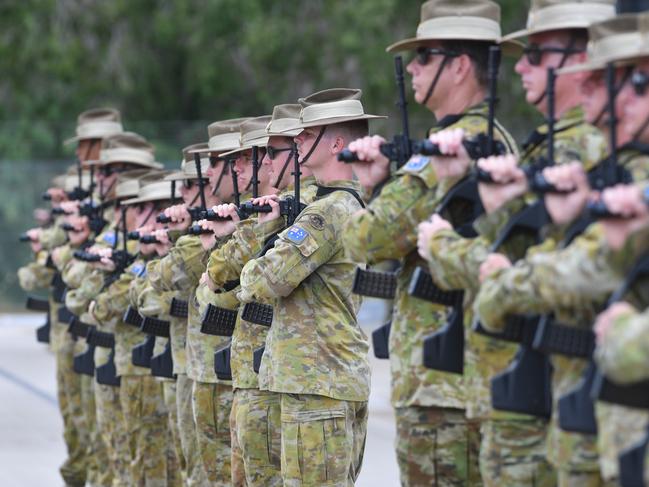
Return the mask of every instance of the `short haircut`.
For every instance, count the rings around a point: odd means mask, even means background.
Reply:
[[[474,67],[476,80],[481,87],[488,87],[488,74],[489,52],[490,47],[494,45],[492,42],[484,41],[453,40],[442,41],[442,47],[445,49],[460,55],[468,55]]]
[[[342,136],[348,143],[357,139],[367,136],[369,133],[369,125],[367,119],[363,119],[361,120],[354,120],[333,125],[329,135]]]

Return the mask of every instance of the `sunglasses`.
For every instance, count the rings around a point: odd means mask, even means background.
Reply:
[[[225,160],[223,157],[210,156],[209,159],[209,161],[211,168],[215,168],[218,163]]]
[[[435,48],[420,47],[416,49],[415,58],[420,65],[423,66],[427,65],[429,62],[431,57],[435,55],[442,55],[448,57],[455,57],[459,56],[459,53],[453,51]]]
[[[196,185],[198,185],[198,180],[186,179],[182,182],[184,188],[189,190],[190,189]],[[203,178],[203,180],[207,185],[208,179],[204,178]]]
[[[529,44],[523,49],[523,53],[530,65],[535,66],[539,66],[543,60],[543,56],[547,53],[559,53],[565,56],[583,52],[586,50],[569,47],[544,47],[537,44]]]
[[[268,145],[270,146],[266,146],[266,150],[268,157],[270,160],[274,160],[277,156],[278,155],[283,152],[292,151],[292,148],[276,148],[272,146]]]
[[[110,177],[113,174],[117,174],[125,172],[129,170],[129,168],[121,168],[110,166],[105,166],[107,167],[102,167],[98,170],[102,175],[106,177]]]
[[[631,76],[631,83],[635,93],[638,96],[644,96],[647,91],[647,87],[649,84],[649,75],[642,71],[638,70],[634,70]]]

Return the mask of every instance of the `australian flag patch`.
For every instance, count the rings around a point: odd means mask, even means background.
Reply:
[[[293,226],[286,232],[286,238],[290,241],[296,244],[299,244],[303,242],[309,234],[307,231],[297,226]]]
[[[137,277],[143,277],[146,273],[146,267],[142,264],[135,264],[131,267],[130,272]]]
[[[403,169],[406,171],[417,172],[424,168],[429,162],[430,158],[425,156],[419,155],[413,155],[409,160]]]
[[[116,241],[116,237],[114,233],[110,232],[112,233],[106,233],[103,237],[103,241],[112,246],[114,246]]]

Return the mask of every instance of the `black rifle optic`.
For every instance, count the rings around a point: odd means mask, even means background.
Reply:
[[[60,228],[67,232],[80,232],[81,230],[77,228],[73,225],[71,223],[67,223],[67,222],[60,225]]]
[[[22,242],[33,242],[33,241],[27,233],[22,233],[19,237],[19,241]]]
[[[144,244],[155,244],[160,242],[152,235],[142,235],[136,231],[132,231],[127,233],[127,239],[133,241],[138,241]]]
[[[54,215],[70,215],[73,213],[69,212],[66,212],[63,208],[59,207],[57,207],[51,209],[51,214]]]

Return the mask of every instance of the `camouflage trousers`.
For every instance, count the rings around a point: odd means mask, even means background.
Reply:
[[[265,487],[282,486],[281,465],[281,432],[280,409],[280,395],[272,392],[255,389],[235,389],[230,419],[230,426],[232,450],[231,466],[233,487]]]
[[[410,406],[396,409],[397,434],[396,449],[402,487],[469,487],[482,485],[479,469],[479,456],[480,440],[479,423],[466,419],[464,410],[447,408]]]
[[[111,471],[113,477],[112,482],[113,487],[128,487],[130,483],[130,454],[127,435],[120,400],[120,388],[99,384],[95,381],[95,395],[97,426],[107,452],[109,462],[104,468]]]
[[[73,369],[74,343],[70,337],[56,354],[56,374],[58,402],[63,421],[63,435],[67,450],[67,457],[60,469],[61,476],[67,485],[82,486],[86,483],[88,464],[86,446],[88,442],[89,435],[83,408],[81,393],[81,376],[75,373]]]
[[[131,485],[135,487],[164,487],[173,483],[168,466],[167,455],[170,436],[167,421],[167,413],[162,395],[162,386],[153,376],[123,376],[121,380],[120,397],[129,442],[130,458]]]
[[[546,458],[546,441],[547,421],[539,419],[517,420],[490,419],[482,422],[481,427],[482,438],[480,454],[480,471],[483,482],[486,487],[498,487],[502,486],[513,487],[554,487],[557,483],[556,473]]]
[[[180,374],[177,376],[176,399],[177,403],[178,425],[183,456],[186,463],[186,485],[189,487],[197,487],[207,485],[207,476],[200,457],[198,447],[198,436],[194,420],[192,402],[193,381],[188,378],[186,374]]]
[[[88,442],[86,446],[89,464],[88,475],[88,482],[94,487],[111,487],[113,480],[112,471],[106,467],[109,463],[108,451],[101,436],[97,423],[95,393],[95,381],[93,376],[81,375],[81,385],[83,409],[88,428]]]
[[[186,465],[181,444],[178,418],[177,395],[177,385],[176,380],[162,379],[163,397],[166,408],[168,412],[168,424],[171,440],[169,447],[169,463],[174,469],[178,470],[180,483],[183,486],[186,482]]]
[[[329,486],[353,486],[361,468],[365,444],[368,413],[367,402],[343,401],[316,395],[290,394],[281,393],[280,397],[281,431],[281,471],[284,487]]]
[[[208,485],[218,487],[231,485],[231,443],[229,425],[229,419],[232,403],[232,388],[230,384],[193,382],[192,403],[196,428],[199,454],[208,479]]]

